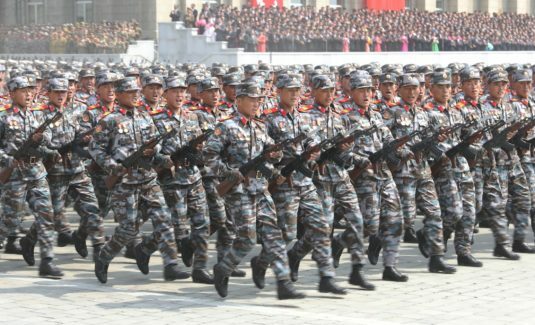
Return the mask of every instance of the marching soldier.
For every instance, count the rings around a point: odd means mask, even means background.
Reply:
[[[409,153],[402,161],[402,165],[395,170],[393,175],[400,195],[402,213],[403,213],[405,233],[410,232],[410,238],[414,237],[414,223],[416,215],[416,207],[420,208],[424,215],[424,227],[419,232],[418,242],[422,249],[422,253],[429,254],[430,258],[429,267],[430,272],[454,273],[456,269],[444,262],[443,227],[439,202],[427,157],[420,154],[414,157]],[[416,76],[411,74],[405,74],[400,77],[398,94],[401,98],[398,106],[386,109],[383,113],[384,122],[390,129],[394,138],[398,138],[409,135],[416,131],[423,131],[429,127],[429,119],[426,113],[415,104],[420,91],[420,83]],[[408,144],[407,148],[402,148],[409,150],[410,146],[421,140],[420,136],[416,135]]]
[[[174,166],[174,178],[170,168],[165,168],[159,172],[159,180],[167,205],[171,211],[172,221],[177,242],[183,242],[194,249],[194,256],[192,278],[194,282],[200,283],[213,284],[213,280],[207,269],[208,251],[208,241],[210,221],[206,214],[206,194],[202,183],[201,174],[197,165],[202,158],[200,154],[194,157],[190,156],[173,157],[180,149],[188,145],[189,141],[202,134],[197,117],[194,113],[183,109],[181,105],[184,99],[186,87],[185,80],[178,77],[172,77],[165,80],[164,93],[167,105],[163,108],[150,112],[161,134],[173,129],[177,130],[177,136],[166,140],[162,145],[162,154],[171,156]],[[187,266],[191,266],[190,257],[184,256],[192,253],[184,247],[182,254]]]
[[[375,286],[366,279],[362,270],[364,265],[363,228],[363,222],[355,190],[351,183],[344,165],[352,159],[351,147],[352,143],[339,145],[337,149],[339,158],[336,162],[328,160],[318,166],[318,172],[314,173],[313,180],[321,200],[325,216],[332,230],[334,219],[334,209],[336,205],[347,221],[348,227],[344,232],[333,237],[332,244],[333,265],[337,267],[344,248],[349,247],[351,255],[352,271],[348,282],[368,290],[374,290]],[[319,130],[318,136],[321,141],[328,139],[345,132],[346,128],[340,115],[341,107],[333,105],[335,85],[332,79],[326,75],[318,75],[312,79],[313,87],[312,95],[315,103],[311,106],[305,106],[300,108],[303,118],[303,123]]]
[[[44,277],[59,278],[63,276],[63,272],[53,263],[54,259],[52,233],[54,228],[53,219],[53,212],[51,204],[49,186],[46,179],[46,170],[42,162],[42,155],[49,152],[46,147],[50,140],[50,130],[46,129],[42,132],[35,132],[40,124],[37,119],[30,110],[33,96],[30,80],[24,76],[19,76],[11,79],[8,84],[12,104],[0,118],[0,159],[2,167],[3,181],[2,189],[3,223],[1,229],[5,234],[6,229],[17,229],[20,222],[19,216],[24,207],[24,201],[27,201],[31,210],[35,216],[35,220],[28,234],[20,241],[23,257],[27,264],[31,266],[35,265],[34,250],[35,244],[39,241],[40,246],[41,262],[39,268],[39,275]],[[19,156],[14,156],[21,147],[30,140],[32,150],[23,153]]]
[[[78,113],[66,109],[65,104],[68,88],[68,80],[63,78],[48,79],[47,87],[49,103],[34,108],[34,114],[41,120],[51,119],[58,112],[62,112],[62,117],[51,126],[51,140],[48,148],[53,150],[53,154],[44,159],[48,174],[47,178],[51,192],[51,199],[54,212],[54,219],[55,227],[58,232],[58,243],[73,242],[78,253],[83,257],[87,257],[86,236],[90,237],[94,250],[94,255],[98,255],[98,251],[104,243],[104,227],[91,181],[85,172],[85,168],[79,149],[83,142],[88,142],[90,138],[80,139],[80,129]],[[74,209],[81,217],[79,229],[71,233],[71,229],[65,214],[65,201],[68,194],[75,200]]]
[[[381,113],[375,110],[371,104],[372,98],[372,78],[367,74],[353,76],[351,80],[351,105],[345,108],[343,116],[349,128],[359,126],[364,130],[373,127],[377,127],[377,132],[356,139],[354,163],[355,170],[360,172],[353,180],[363,216],[364,222],[364,234],[369,236],[368,258],[371,264],[376,265],[382,248],[384,265],[383,280],[401,282],[408,282],[408,277],[396,269],[402,226],[401,205],[397,188],[386,161],[381,161],[375,165],[371,164],[367,156],[382,149],[383,144],[394,140],[390,131],[384,124]],[[385,76],[381,76],[382,81],[386,80]]]
[[[297,237],[298,211],[303,217],[302,224],[304,224],[305,230],[304,236],[297,241],[288,253],[292,281],[297,281],[299,265],[303,257],[311,251],[313,252],[313,260],[317,263],[321,279],[319,287],[319,292],[329,292],[337,294],[345,294],[346,290],[337,286],[334,279],[335,273],[331,258],[330,227],[324,215],[321,203],[311,177],[312,162],[319,157],[319,152],[310,155],[309,162],[304,162],[304,166],[310,171],[310,175],[304,175],[302,170],[297,170],[284,180],[284,176],[277,177],[275,189],[271,192],[276,208],[278,223],[285,241],[290,244]],[[303,123],[301,113],[297,110],[302,84],[297,76],[279,75],[277,82],[278,94],[280,99],[278,111],[266,116],[265,121],[268,133],[273,140],[277,143],[294,138],[303,133],[311,132],[310,126]],[[299,143],[293,148],[283,148],[283,157],[279,165],[283,167],[293,159],[297,158],[307,147],[314,144],[310,141]],[[264,274],[268,266],[266,261],[255,257],[251,262],[252,266],[258,270],[255,274]]]
[[[204,151],[207,166],[217,175],[224,175],[239,182],[224,196],[226,209],[233,215],[237,234],[231,248],[214,267],[214,285],[220,297],[226,297],[228,293],[228,279],[232,272],[254,246],[256,242],[257,230],[262,239],[263,253],[269,254],[268,263],[272,266],[278,281],[278,299],[290,299],[303,298],[304,294],[297,292],[289,278],[290,273],[284,241],[276,219],[275,205],[267,190],[267,180],[262,173],[242,175],[239,170],[241,166],[262,153],[266,146],[273,144],[273,140],[268,136],[264,124],[254,118],[259,107],[261,90],[258,85],[251,83],[239,84],[237,91],[237,114],[217,125],[213,134],[207,142]],[[275,163],[280,161],[281,155],[280,150],[268,154],[266,158],[268,163]]]
[[[120,179],[114,184],[110,184],[110,202],[113,202],[112,209],[118,223],[113,236],[101,249],[95,260],[95,275],[100,282],[106,283],[109,264],[122,248],[134,240],[139,231],[140,218],[151,219],[154,230],[150,237],[145,238],[144,242],[136,246],[136,262],[141,272],[145,274],[149,272],[149,261],[151,254],[159,248],[164,262],[164,280],[172,280],[184,278],[184,272],[178,269],[176,243],[169,216],[161,190],[157,183],[156,174],[153,168],[154,158],[158,153],[160,145],[151,148],[147,148],[142,152],[143,156],[127,171],[122,162],[144,144],[158,135],[157,129],[148,113],[143,109],[136,109],[138,87],[136,79],[132,77],[126,77],[118,82],[116,90],[119,108],[100,120],[95,130],[93,140],[90,144],[90,155],[100,167]]]
[[[444,155],[447,151],[461,142],[460,134],[463,130],[459,129],[445,135],[446,139],[435,146],[440,153],[433,157],[437,171],[433,176],[440,205],[443,224],[443,234],[445,250],[447,247],[447,242],[451,235],[455,234],[454,243],[459,265],[463,266],[480,267],[484,265],[471,254],[471,243],[475,221],[475,190],[473,180],[468,163],[465,157],[459,154],[451,159]],[[461,110],[454,106],[454,102],[450,101],[452,82],[451,75],[446,72],[435,72],[432,76],[430,91],[433,99],[427,103],[424,107],[428,114],[431,128],[436,132],[449,127],[454,127],[467,121],[472,122],[469,118],[464,118]]]

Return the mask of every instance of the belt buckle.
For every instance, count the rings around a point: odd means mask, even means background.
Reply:
[[[34,164],[37,163],[38,159],[37,161],[37,157],[33,156],[31,158],[30,156],[29,162],[30,164]]]
[[[256,179],[261,179],[263,176],[261,172],[259,171],[257,171],[256,174]]]

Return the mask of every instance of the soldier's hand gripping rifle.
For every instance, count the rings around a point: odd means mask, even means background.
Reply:
[[[144,151],[148,149],[153,149],[158,143],[175,135],[177,130],[173,129],[163,134],[160,134],[141,145],[137,150],[123,160],[119,162],[126,170],[131,170],[144,156]],[[115,185],[127,172],[121,172],[117,173],[113,172],[105,178],[105,184],[108,189],[112,189]]]
[[[437,161],[443,156],[443,152],[438,146],[440,136],[447,136],[462,128],[466,128],[470,127],[477,122],[473,120],[466,123],[458,123],[452,126],[440,128],[411,147],[411,151],[416,155],[425,151],[429,153],[430,157]]]
[[[495,131],[505,125],[505,121],[501,120],[493,124],[486,126],[481,129],[476,131],[470,135],[465,137],[464,139],[455,146],[449,149],[445,154],[448,158],[453,159],[456,155],[460,154],[464,156],[468,160],[469,164],[477,158],[476,154],[469,150],[470,146],[480,139],[485,133],[490,132],[495,133]]]
[[[495,148],[499,148],[507,152],[514,150],[515,146],[509,142],[508,136],[512,133],[517,131],[524,125],[524,121],[518,121],[505,128],[499,132],[494,132],[492,139],[489,140],[483,144],[483,148],[489,151]]]
[[[393,140],[388,143],[383,145],[383,148],[369,155],[368,159],[373,166],[384,160],[391,165],[398,166],[401,162],[400,158],[397,157],[397,150],[418,135],[421,134],[421,131],[414,131],[409,134]],[[361,175],[365,168],[353,168],[349,173],[351,179],[355,180]]]
[[[375,125],[367,129],[362,130],[358,125],[349,130],[348,134],[340,133],[329,140],[330,144],[321,154],[317,161],[318,166],[323,167],[327,161],[332,161],[339,165],[339,166],[344,167],[344,163],[340,157],[340,152],[338,148],[341,145],[354,142],[358,138],[366,135],[370,135],[377,131],[377,127]]]
[[[304,140],[307,136],[304,132],[294,138],[285,140],[280,143],[267,146],[262,152],[254,158],[250,160],[239,168],[239,173],[246,179],[251,172],[259,172],[266,178],[270,178],[272,174],[270,170],[265,165],[266,161],[268,160],[271,153],[282,150],[285,146],[298,143]],[[241,182],[241,179],[236,177],[230,177],[220,182],[216,189],[219,195],[223,196],[231,190],[235,186]]]
[[[33,140],[34,135],[43,133],[49,125],[61,119],[63,115],[59,110],[52,118],[48,119],[32,132],[26,140],[13,154],[13,158],[17,161],[26,158],[30,156],[31,152],[35,152],[35,149],[40,145]],[[0,183],[4,184],[8,181],[15,167],[16,166],[8,166],[0,170]]]
[[[198,146],[205,142],[208,137],[213,133],[213,129],[208,129],[198,136],[191,140],[185,145],[180,148],[170,156],[174,162],[185,163],[185,162],[190,163],[199,167],[204,167],[204,162],[202,158],[201,152],[198,150]]]
[[[534,127],[535,127],[535,117],[532,117],[527,119],[525,124],[519,129],[513,138],[511,138],[509,142],[514,145],[517,149],[524,150],[528,150],[532,147],[531,146],[530,142],[526,141],[525,138],[528,132]]]

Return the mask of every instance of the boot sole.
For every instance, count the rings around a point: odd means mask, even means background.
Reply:
[[[53,279],[60,279],[65,275],[55,275],[45,274],[39,273],[39,277]]]

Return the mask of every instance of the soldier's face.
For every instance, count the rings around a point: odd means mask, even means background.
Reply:
[[[372,79],[372,85],[374,89],[377,89],[379,86],[380,81],[378,76],[373,76]]]
[[[518,96],[522,98],[526,98],[528,97],[530,92],[531,92],[532,86],[532,82],[530,81],[526,82],[517,82],[513,83],[513,89],[517,94]]]
[[[223,90],[227,99],[233,101],[236,99],[236,86],[227,85],[223,85]]]
[[[469,97],[469,99],[477,100],[479,97],[480,93],[481,83],[479,79],[470,79],[472,80],[467,80],[463,82],[461,88],[465,95],[465,96]]]
[[[460,82],[460,74],[452,74],[451,79],[452,77],[452,83],[453,85],[458,86]]]
[[[352,99],[359,107],[364,108],[368,108],[371,102],[372,94],[372,88],[359,88],[351,90],[350,94]]]
[[[113,83],[105,83],[100,85],[97,89],[97,93],[99,97],[104,103],[108,104],[114,101],[116,97],[115,91],[115,87]]]
[[[74,81],[70,80],[69,83],[68,91],[67,95],[67,99],[69,100],[73,98],[76,91],[77,83]]]
[[[451,97],[451,85],[449,84],[433,84],[430,89],[430,91],[432,95],[436,102],[446,104]]]
[[[199,97],[200,97],[203,103],[211,107],[215,106],[219,100],[219,89],[209,89],[199,93]]]
[[[259,108],[260,104],[260,98],[256,97],[241,96],[237,98],[237,110],[246,117],[249,118],[254,117]]]
[[[138,97],[138,92],[137,90],[133,90],[131,91],[121,92],[117,93],[117,100],[120,105],[125,107],[128,108],[133,108],[136,106]]]
[[[399,88],[399,95],[406,104],[413,105],[417,101],[420,91],[421,87],[415,86],[404,86]]]
[[[388,83],[383,83],[379,85],[379,89],[384,98],[389,101],[394,99],[395,94],[396,90],[396,86],[394,83],[386,82]]]
[[[350,92],[350,77],[348,76],[341,78],[342,81],[341,82],[342,90],[347,93]]]
[[[162,85],[152,84],[151,85],[147,85],[142,88],[142,93],[145,98],[150,104],[154,104],[158,102],[163,94]]]
[[[197,90],[197,85],[195,84],[188,86],[187,91],[192,99],[199,99],[199,96]]]
[[[49,99],[51,103],[55,106],[60,108],[64,106],[67,99],[67,91],[50,91],[48,94]]]
[[[493,99],[497,100],[501,100],[505,94],[507,87],[508,83],[505,81],[499,81],[495,82],[492,82],[488,84],[488,88],[489,96]]]
[[[33,91],[32,89],[28,87],[29,88],[17,89],[9,93],[12,99],[15,104],[21,107],[28,107],[31,105],[33,98]]]
[[[330,106],[334,99],[335,88],[330,88],[328,89],[314,89],[312,93],[313,96],[316,103],[323,107],[327,107]]]
[[[80,85],[81,89],[83,89],[87,91],[93,91],[95,87],[95,77],[85,77],[80,79]]]
[[[178,109],[181,105],[184,100],[185,100],[186,90],[185,88],[172,88],[165,91],[164,95],[166,99],[168,106],[172,108],[173,109]]]
[[[285,107],[296,107],[299,101],[301,93],[301,88],[283,88],[279,90],[280,101],[282,106]]]

